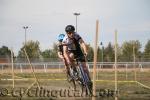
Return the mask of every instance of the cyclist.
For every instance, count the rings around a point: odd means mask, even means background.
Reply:
[[[59,34],[58,37],[58,43],[57,48],[58,46],[58,52],[57,53],[59,58],[63,60],[65,67],[67,75],[71,76],[70,75],[69,68],[65,59],[63,52],[63,46],[64,44],[62,42],[65,36],[64,34]],[[71,80],[69,78],[68,76],[68,80]]]
[[[64,52],[64,56],[67,62],[67,64],[72,65],[70,66],[75,66],[74,61],[75,58],[80,58],[80,60],[82,63],[84,72],[86,72],[89,77],[90,80],[90,77],[88,69],[85,62],[85,56],[87,56],[87,48],[85,43],[82,38],[79,34],[75,32],[75,29],[73,25],[67,25],[65,29],[66,33],[65,38],[64,36],[63,43],[68,45],[64,45],[63,48]],[[83,52],[82,50],[83,48]]]

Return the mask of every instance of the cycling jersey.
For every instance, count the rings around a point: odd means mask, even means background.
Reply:
[[[60,42],[57,46],[58,50],[58,52],[62,53],[60,54],[63,55],[63,46]]]
[[[73,36],[73,38],[69,38],[66,34],[62,42],[67,45],[67,47],[68,51],[74,53],[74,54],[76,57],[83,56],[83,53],[80,46],[79,40],[82,39],[80,35],[76,33],[74,33]]]

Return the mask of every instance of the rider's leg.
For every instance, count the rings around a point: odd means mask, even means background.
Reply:
[[[73,68],[73,70],[77,72],[75,66],[76,68],[75,64],[74,59],[75,58],[73,53],[70,53],[69,56],[71,61],[71,65]]]
[[[66,74],[70,76],[69,64],[68,66],[66,59],[64,57],[63,61],[65,65]]]
[[[63,60],[65,66],[66,76],[67,74],[67,79],[70,83],[72,80],[72,79],[70,71],[70,66],[67,62],[65,58],[61,59]]]

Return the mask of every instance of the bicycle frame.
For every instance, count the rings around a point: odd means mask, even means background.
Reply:
[[[83,85],[82,87],[84,87],[85,85],[86,91],[87,92],[89,93],[87,94],[92,94],[92,87],[89,86],[89,84],[91,81],[89,77],[85,71],[84,72],[82,62],[78,61],[77,63],[78,63],[79,72],[81,75],[81,77]]]
[[[74,89],[76,89],[76,83],[75,85],[76,82],[80,84],[82,88],[82,92],[83,94],[83,89],[86,89],[86,94],[88,94],[92,95],[92,86],[91,88],[92,83],[88,74],[88,73],[85,72],[83,68],[83,63],[78,59],[76,59],[74,60],[76,64],[75,65],[74,67],[70,66],[70,74],[72,78],[72,82],[74,86]],[[74,71],[73,68],[77,68],[76,69],[77,72]],[[74,73],[77,73],[77,75],[76,77]],[[78,80],[75,79],[78,78]]]

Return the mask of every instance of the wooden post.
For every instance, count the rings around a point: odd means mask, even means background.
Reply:
[[[97,49],[98,45],[97,47],[98,37],[98,32],[99,22],[100,21],[96,20],[96,29],[95,42],[94,55],[94,59],[93,72],[93,97],[92,100],[95,100],[95,97],[94,96],[96,96],[96,80],[95,82],[96,78],[96,70],[97,56]]]
[[[44,65],[44,72],[46,73],[47,72],[45,63]]]
[[[134,79],[136,82],[136,72],[135,59],[135,43],[133,43],[133,56],[134,68]]]
[[[13,59],[14,53],[13,55],[13,50],[11,48],[11,57],[12,69],[12,80],[13,82],[12,86],[14,89],[14,64]]]
[[[127,74],[128,65],[126,63],[126,80],[128,80],[128,72]]]
[[[29,59],[28,55],[26,51],[26,49],[24,49],[25,54],[29,64],[30,64],[31,70],[35,79],[35,82],[37,83],[39,90],[40,88],[40,86],[37,78],[35,74],[34,68],[31,63]]]
[[[117,80],[118,82],[117,75],[117,29],[115,32],[115,94],[116,92],[115,100],[119,99],[117,98],[118,92],[118,87]]]
[[[23,72],[21,63],[20,65],[20,72],[22,73]]]

